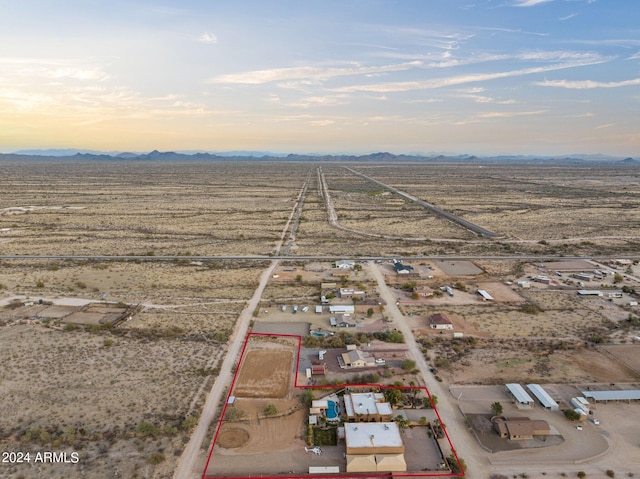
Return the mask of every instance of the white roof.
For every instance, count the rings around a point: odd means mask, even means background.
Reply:
[[[578,293],[580,295],[591,295],[602,296],[603,294],[601,291],[597,290],[579,290]]]
[[[318,408],[327,409],[328,407],[328,401],[326,400],[314,400],[313,399],[311,408]]]
[[[352,305],[329,305],[330,313],[354,313],[356,308]]]
[[[527,384],[527,387],[531,392],[540,402],[545,408],[558,409],[559,407],[557,403],[550,396],[539,384]]]
[[[514,383],[506,384],[506,387],[516,399],[520,403],[526,404],[527,403],[533,403],[533,400],[524,389],[520,384]]]
[[[349,417],[352,417],[358,414],[378,414],[385,415],[392,414],[392,409],[390,404],[384,401],[384,394],[380,393],[369,393],[357,393],[345,394],[344,399],[346,412]]]
[[[393,413],[392,408],[390,403],[377,403],[376,408],[377,406],[378,413],[382,415],[390,415]]]
[[[391,422],[383,422],[379,423],[345,423],[345,438],[347,446],[353,448],[376,447],[399,447],[403,445],[398,424]]]
[[[481,295],[484,299],[489,300],[494,300],[494,299],[489,293],[484,290],[480,289],[478,289],[477,293]]]
[[[582,391],[583,396],[590,398],[596,401],[619,400],[640,400],[640,390],[611,390],[607,391]]]

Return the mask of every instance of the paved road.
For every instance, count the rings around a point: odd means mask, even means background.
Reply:
[[[82,260],[105,261],[173,261],[183,259],[197,261],[268,261],[273,258],[269,256],[241,255],[200,256],[195,255],[187,256],[164,255],[154,256],[132,255],[0,255],[0,260]],[[480,255],[457,256],[451,255],[409,256],[360,256],[354,255],[350,258],[358,261],[389,260],[393,259],[404,260],[437,261],[471,261],[475,260],[492,261],[534,261],[539,262],[554,261],[592,260],[592,256],[529,255],[523,256],[514,255],[508,256]],[[283,261],[332,261],[344,259],[344,255],[339,256],[327,255],[284,255],[277,258]],[[601,260],[622,259],[640,260],[640,255],[605,255],[596,257]]]
[[[482,227],[439,208],[427,202],[372,178],[348,167],[344,166],[342,167],[354,174],[359,176],[380,186],[387,190],[407,199],[451,221],[456,223],[473,232],[481,235],[487,238],[496,238],[501,236]]]
[[[467,478],[486,478],[488,473],[487,461],[480,455],[476,451],[474,440],[464,425],[462,413],[458,410],[449,393],[433,376],[410,328],[407,324],[403,315],[396,306],[396,298],[393,292],[389,289],[384,280],[384,276],[377,264],[370,262],[369,267],[378,284],[378,290],[381,296],[386,302],[385,311],[393,320],[397,329],[403,333],[408,349],[416,361],[416,365],[421,373],[425,383],[431,394],[438,397],[437,409],[451,439],[454,448],[459,456],[465,460],[467,467]]]

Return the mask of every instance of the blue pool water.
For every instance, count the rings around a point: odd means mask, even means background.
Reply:
[[[337,403],[334,401],[329,400],[328,403],[328,408],[326,414],[327,419],[333,419],[337,418],[339,411]]]
[[[325,337],[325,334],[320,332],[315,332],[315,331],[311,333],[313,336],[318,337]]]

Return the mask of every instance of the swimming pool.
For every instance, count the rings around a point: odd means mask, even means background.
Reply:
[[[331,420],[333,419],[337,419],[339,412],[339,408],[338,404],[334,401],[330,400],[328,400],[328,406],[326,414],[327,419]]]

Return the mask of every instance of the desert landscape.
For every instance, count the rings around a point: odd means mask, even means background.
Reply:
[[[237,334],[240,323],[268,332],[304,332],[307,347],[327,347],[333,362],[347,344],[356,344],[388,362],[373,369],[382,383],[394,376],[432,388],[488,386],[511,381],[571,384],[635,384],[639,377],[637,288],[638,284],[638,175],[632,166],[483,165],[482,169],[453,164],[354,164],[349,167],[500,234],[497,239],[483,238],[333,163],[294,162],[191,162],[59,161],[25,164],[2,161],[4,188],[0,197],[0,391],[2,395],[0,441],[3,451],[53,449],[80,452],[81,464],[8,465],[1,470],[4,478],[173,477],[217,379],[226,385],[229,377],[218,378],[229,349],[245,339]],[[305,415],[290,388],[255,393],[257,382],[267,377],[280,387],[295,380],[291,369],[274,367],[292,363],[291,345],[282,345],[281,358],[261,357],[269,349],[258,348],[244,359],[254,376],[240,370],[236,407],[255,422],[272,401],[280,411],[290,411],[290,447],[305,447]],[[285,454],[271,447],[278,432],[264,420],[256,431],[233,417],[221,430],[221,464],[232,468],[234,454],[265,459],[264,454]],[[327,304],[319,315],[313,310],[328,293],[330,304],[354,304],[353,326],[332,330]],[[224,407],[218,405],[199,445],[192,477],[201,475]],[[487,472],[465,430],[454,427],[459,418],[444,406],[454,437],[470,463]],[[603,296],[579,296],[575,272],[606,268],[613,274],[587,282],[584,288],[603,290]],[[380,346],[380,338],[405,326],[419,348]],[[461,338],[429,329],[428,317],[436,313],[446,313]],[[344,272],[336,268],[336,259],[378,257],[378,262],[358,262],[358,268]],[[438,374],[402,371],[404,359],[435,367]],[[340,298],[340,287],[364,290],[367,296],[360,301]],[[393,258],[402,258],[414,268],[407,277],[394,272]],[[332,380],[346,382],[351,376],[336,365],[327,367]],[[551,277],[549,283],[518,286],[541,274]],[[565,255],[596,259],[573,264],[558,262]],[[337,222],[331,223],[325,195],[329,193]],[[611,265],[609,257],[631,258],[627,266]],[[476,290],[488,291],[494,301],[482,301]],[[446,388],[438,392],[441,401],[452,401]],[[465,261],[441,258],[447,255],[469,256]],[[296,469],[307,464],[302,451]],[[274,267],[263,285],[260,276]],[[613,300],[607,294],[626,290]]]

